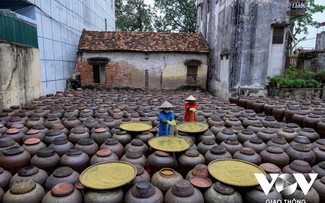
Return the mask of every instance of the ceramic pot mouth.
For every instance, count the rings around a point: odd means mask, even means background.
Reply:
[[[137,146],[143,146],[144,144],[142,140],[140,139],[132,139],[131,142],[132,145]]]
[[[267,173],[281,173],[281,169],[277,166],[275,164],[269,163],[264,163],[259,166]]]
[[[248,140],[252,143],[257,144],[262,144],[263,142],[263,140],[261,138],[257,137],[252,137]]]
[[[97,156],[100,157],[105,157],[110,156],[113,152],[112,153],[111,149],[100,149],[102,150],[98,150],[96,153]]]
[[[171,177],[175,175],[176,173],[176,171],[174,169],[170,168],[162,168],[161,170],[160,168],[159,174],[162,176],[167,177]]]
[[[215,140],[211,139],[206,139],[202,140],[202,143],[205,145],[212,145],[216,144]]]
[[[54,145],[60,145],[67,144],[69,142],[67,138],[65,137],[58,137],[54,139],[53,142]]]
[[[4,137],[0,139],[0,147],[6,147],[14,145],[16,143],[12,138],[8,137]]]
[[[24,152],[24,149],[22,147],[14,146],[16,147],[11,147],[2,151],[3,154],[8,156],[12,156],[20,154]]]
[[[226,153],[226,148],[222,146],[218,145],[219,146],[213,146],[210,150],[211,153],[214,154],[222,154]]]
[[[51,193],[53,196],[60,197],[66,196],[72,194],[74,192],[75,188],[71,183],[63,182],[65,183],[60,183],[56,185],[51,189]]]
[[[58,177],[66,177],[72,174],[73,172],[72,168],[65,166],[61,167],[60,167],[56,169],[53,173],[53,176]]]
[[[308,162],[301,160],[294,160],[289,166],[292,170],[302,173],[311,173],[312,171],[312,169]]]
[[[198,157],[199,156],[199,152],[197,150],[193,149],[188,149],[190,150],[185,151],[185,153],[183,153],[187,156],[192,157]]]
[[[27,166],[19,170],[18,175],[24,177],[32,176],[33,175],[38,173],[39,172],[39,168],[38,168],[34,166]]]
[[[10,189],[10,192],[13,194],[17,194],[17,195],[21,194],[25,194],[30,192],[36,188],[36,183],[30,178],[26,178],[22,179],[19,179],[15,180]]]
[[[179,180],[172,186],[171,191],[174,195],[181,197],[188,197],[194,194],[194,188],[188,180]]]
[[[55,154],[55,150],[51,148],[47,147],[46,147],[44,148],[43,148],[37,151],[37,156],[40,157],[47,157],[54,156]]]
[[[235,192],[234,188],[225,185],[220,182],[216,182],[218,183],[213,184],[213,189],[217,192],[224,195],[232,195],[234,192],[235,194]]]
[[[272,147],[267,147],[266,150],[267,152],[275,154],[281,154],[285,151],[283,149],[279,147],[271,146]]]
[[[251,148],[247,147],[243,147],[240,149],[240,153],[247,155],[254,155],[255,154],[255,150]]]
[[[154,195],[155,191],[155,190],[152,186],[152,184],[148,181],[141,181],[135,184],[137,185],[134,186],[134,190],[132,191],[132,195],[137,198],[148,198]]]
[[[117,140],[114,138],[109,138],[105,140],[105,144],[110,145],[115,145],[119,143],[118,140]]]
[[[212,183],[211,179],[210,179],[206,177],[205,177],[194,176],[189,179],[189,180],[192,185],[198,188],[209,188],[212,184]]]

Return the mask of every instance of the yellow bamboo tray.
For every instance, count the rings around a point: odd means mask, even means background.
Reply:
[[[254,175],[256,173],[261,173],[265,174],[264,170],[258,166],[249,162],[243,161],[244,160],[232,159],[222,159],[218,160],[215,160],[211,162],[208,166],[208,170],[211,176],[220,181],[221,182],[231,185],[236,186],[246,187],[249,186],[255,186],[260,184],[258,182]]]
[[[149,146],[150,146],[156,150],[158,150],[168,152],[179,152],[187,150],[190,146],[190,142],[185,138],[172,136],[158,136],[160,137],[155,137],[150,139],[148,142]]]
[[[151,124],[144,122],[132,121],[130,122],[125,122],[121,124],[120,123],[120,128],[123,130],[130,132],[142,132],[147,131],[151,129],[152,129],[152,125],[149,125]]]
[[[207,124],[203,122],[198,122],[194,121],[196,122],[184,122],[177,125],[177,130],[182,132],[191,133],[200,133],[206,131],[208,128],[208,124]]]
[[[84,170],[81,174],[79,178],[80,182],[86,187],[88,188],[100,190],[104,190],[116,188],[124,185],[133,180],[136,175],[137,171],[136,167],[130,163],[122,161],[109,161],[107,162],[103,162],[92,165]]]

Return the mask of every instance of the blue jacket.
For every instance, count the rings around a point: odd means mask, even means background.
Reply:
[[[159,114],[158,119],[159,117],[159,124],[158,135],[161,136],[171,136],[172,134],[172,126],[168,125],[167,122],[167,121],[171,121],[174,120],[174,114],[171,110],[169,113],[164,113],[166,112],[162,111]]]

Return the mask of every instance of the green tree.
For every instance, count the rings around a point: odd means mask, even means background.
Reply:
[[[154,7],[156,12],[155,19],[155,29],[158,31],[171,32],[169,31],[184,32],[196,32],[197,17],[197,13],[196,0],[155,0]]]
[[[312,15],[315,13],[322,12],[325,10],[325,6],[321,5],[315,3],[315,0],[307,0],[305,3],[305,15],[301,16],[291,19],[291,25],[290,29],[291,33],[291,39],[289,45],[289,51],[291,54],[296,47],[298,43],[306,39],[306,37],[298,38],[298,34],[303,34],[307,35],[308,34],[308,30],[307,26],[319,27],[319,22],[313,20]]]
[[[152,8],[148,5],[144,3],[144,0],[116,0],[115,2],[116,16],[116,30],[121,31],[153,31],[153,27],[152,18],[153,15]]]

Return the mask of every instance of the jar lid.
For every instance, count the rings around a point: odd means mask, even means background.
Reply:
[[[319,145],[319,149],[322,151],[325,151],[325,145],[321,145],[320,147]]]
[[[181,197],[188,197],[194,194],[194,188],[188,180],[183,180],[176,181],[176,183],[172,186],[171,191],[174,195]]]
[[[241,133],[247,135],[251,135],[255,132],[253,130],[249,129],[245,129],[241,130]]]
[[[323,138],[319,139],[318,138],[315,142],[320,145],[325,145],[325,139]]]
[[[112,153],[111,149],[100,149],[102,150],[98,150],[96,153],[97,156],[100,157],[106,157],[111,155]]]
[[[10,192],[13,194],[24,194],[30,192],[36,188],[36,183],[30,178],[24,178],[22,179],[18,179],[14,181],[10,189]]]
[[[73,169],[69,167],[65,166],[61,167],[60,167],[56,169],[53,173],[53,176],[58,177],[66,177],[72,174],[73,173]]]
[[[231,187],[223,184],[220,182],[216,182],[218,183],[213,184],[213,189],[217,192],[224,195],[231,195],[235,192],[234,188]]]
[[[10,128],[5,132],[8,134],[15,134],[19,133],[19,129],[15,128]]]
[[[2,137],[4,138],[0,138],[0,147],[2,148],[14,145],[16,143],[12,138],[8,137]]]
[[[72,132],[76,134],[83,134],[87,132],[86,128],[84,127],[78,126],[80,127],[75,127]]]
[[[141,153],[143,152],[138,149],[134,148],[130,148],[130,150],[129,148],[125,154],[126,157],[128,158],[135,159],[140,158],[143,154]]]
[[[105,140],[105,144],[110,145],[115,145],[119,143],[117,139],[113,138],[109,138]]]
[[[283,145],[287,144],[286,140],[282,137],[276,137],[278,138],[273,138],[271,139],[273,143],[280,144],[278,145]]]
[[[307,152],[311,151],[311,149],[308,145],[300,144],[296,144],[292,146],[292,148],[298,151],[303,152]]]
[[[133,139],[132,141],[131,139],[131,144],[135,146],[140,146],[144,145],[143,141],[140,139]]]
[[[74,192],[75,188],[71,183],[63,182],[64,183],[60,183],[56,185],[51,189],[51,193],[53,196],[60,197],[66,196],[72,194]]]
[[[215,140],[211,139],[206,139],[202,140],[202,143],[205,145],[215,145],[216,144]]]
[[[96,128],[95,131],[97,133],[102,133],[106,132],[106,129],[101,127],[100,128]]]
[[[302,173],[308,173],[312,172],[312,169],[308,162],[301,160],[295,160],[291,162],[289,166],[292,170]]]
[[[89,138],[83,138],[79,140],[78,139],[78,144],[81,145],[92,145],[94,143],[93,139]]]
[[[226,140],[224,142],[231,145],[239,145],[240,144],[237,138],[235,137],[228,137],[230,138],[226,138]]]
[[[135,186],[135,190],[132,191],[132,195],[136,198],[140,199],[144,199],[149,198],[154,195],[155,191],[155,190],[152,186],[152,184],[148,181],[139,181],[141,182],[137,182]]]
[[[208,177],[200,177],[194,176],[189,179],[189,180],[192,185],[197,187],[200,188],[207,188],[211,186],[212,184],[211,178],[210,180]]]
[[[54,116],[50,116],[52,117],[48,117],[47,120],[50,121],[54,121],[58,120],[58,118]]]
[[[62,132],[62,131],[58,129],[54,129],[52,128],[49,132],[47,136],[57,136],[63,133]]]
[[[197,164],[192,170],[192,172],[191,172],[193,176],[204,177],[208,177],[209,175],[208,170],[208,166],[203,164]]]
[[[320,168],[325,169],[325,161],[323,161],[318,164]]]
[[[248,140],[252,143],[257,144],[262,144],[263,142],[263,140],[261,138],[257,137],[252,137]]]
[[[216,146],[213,146],[210,150],[211,153],[214,154],[224,154],[226,152],[226,148],[220,145]]]
[[[310,144],[311,143],[308,137],[299,135],[300,136],[297,136],[294,140],[295,142],[303,144]]]
[[[54,139],[53,142],[54,145],[60,145],[67,144],[69,142],[67,138],[65,137],[58,137]]]
[[[287,127],[291,128],[295,128],[299,127],[298,124],[294,123],[287,123],[286,126]]]
[[[284,150],[282,148],[274,146],[269,146],[271,147],[267,147],[266,150],[268,152],[276,154],[280,154],[284,152]]]
[[[223,134],[230,135],[234,134],[233,129],[231,128],[224,128],[222,131]]]
[[[3,154],[7,156],[12,156],[20,154],[24,152],[24,149],[22,147],[14,146],[16,147],[11,147],[2,151]]]
[[[263,128],[261,131],[268,134],[273,134],[274,132],[274,130],[270,128]]]
[[[170,154],[166,152],[162,151],[158,151],[160,150],[156,151],[155,152],[154,151],[155,155],[163,157],[167,157],[171,155]]]
[[[199,156],[199,152],[197,150],[193,149],[188,149],[187,152],[186,150],[184,154],[187,156],[191,157],[195,157]]]
[[[36,129],[32,129],[28,130],[26,134],[31,135],[33,135],[39,133],[40,131]]]
[[[172,176],[176,174],[174,173],[176,173],[174,169],[170,168],[163,168],[159,171],[159,175],[160,174],[164,176]]]
[[[42,157],[49,157],[55,155],[55,150],[51,148],[47,147],[43,148],[37,151],[37,156]]]
[[[74,149],[69,149],[67,153],[65,154],[68,156],[72,156],[81,155],[82,153],[82,151],[76,148],[72,148]]]
[[[269,163],[264,163],[259,166],[267,173],[280,173],[281,171],[281,169],[277,166],[275,164]]]
[[[41,142],[40,139],[36,138],[29,138],[23,142],[25,143],[23,144],[28,145],[33,145],[37,144]]]
[[[295,132],[292,128],[285,127],[284,126],[283,131],[289,133],[294,133]]]
[[[240,149],[240,153],[247,155],[254,155],[255,154],[255,150],[251,148],[247,147],[243,147]]]
[[[27,166],[19,170],[18,175],[24,177],[31,176],[39,172],[39,168],[38,168],[34,166]]]

